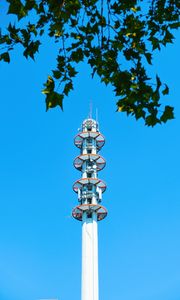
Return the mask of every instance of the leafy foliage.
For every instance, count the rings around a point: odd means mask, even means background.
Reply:
[[[57,57],[57,65],[48,78],[43,91],[46,97],[46,110],[58,106],[63,107],[63,100],[73,88],[73,79],[77,74],[77,63],[86,62],[92,67],[92,78],[96,73],[105,84],[113,86],[115,95],[117,99],[117,111],[125,112],[129,115],[134,115],[136,119],[143,118],[146,125],[153,126],[174,118],[173,108],[169,106],[160,109],[160,97],[169,93],[168,85],[162,83],[157,74],[155,84],[146,72],[147,65],[152,65],[154,51],[159,50],[169,43],[173,43],[174,38],[172,30],[179,28],[179,0],[154,0],[150,1],[134,0],[123,1],[113,0],[45,0],[40,1],[32,0],[5,0],[9,3],[8,14],[13,14],[17,17],[17,21],[14,25],[10,24],[4,34],[0,31],[0,43],[2,47],[0,60],[10,63],[10,53],[16,45],[21,45],[23,49],[23,55],[27,58],[34,58],[39,49],[43,35],[47,35],[60,45]],[[35,23],[30,21],[35,19]]]

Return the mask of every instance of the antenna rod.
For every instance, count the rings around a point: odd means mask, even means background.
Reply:
[[[89,111],[89,118],[92,119],[92,109],[93,105],[92,104],[92,100],[90,100]]]
[[[98,124],[98,108],[96,108],[96,121]]]

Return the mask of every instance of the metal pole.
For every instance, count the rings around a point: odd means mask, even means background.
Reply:
[[[92,217],[88,218],[86,213],[83,214],[82,229],[82,288],[81,299],[84,300],[97,300],[99,299],[98,284],[98,234],[97,229],[98,231],[97,222],[97,215],[96,213],[92,213]]]

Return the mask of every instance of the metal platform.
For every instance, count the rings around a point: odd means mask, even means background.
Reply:
[[[88,131],[84,131],[75,136],[74,140],[74,144],[79,148],[81,148],[82,147],[83,139],[88,138],[92,138],[96,139],[97,148],[99,149],[104,146],[105,142],[105,139],[103,135],[99,132]]]
[[[106,183],[100,179],[98,178],[82,178],[78,180],[74,183],[73,188],[73,189],[77,194],[78,190],[79,189],[80,189],[85,185],[86,185],[90,184],[95,185],[101,189],[103,193],[106,189]]]
[[[91,162],[95,162],[97,166],[97,171],[99,171],[103,169],[105,167],[106,163],[104,158],[98,154],[82,154],[78,156],[77,156],[74,161],[74,167],[79,170],[81,171],[82,170],[82,166],[84,162],[85,161],[90,160]]]
[[[77,206],[73,209],[72,214],[72,216],[76,219],[80,221],[82,221],[82,217],[84,212],[92,213],[95,212],[97,213],[97,220],[100,221],[104,219],[107,215],[107,211],[106,208],[100,205],[96,204],[83,204],[78,206]]]

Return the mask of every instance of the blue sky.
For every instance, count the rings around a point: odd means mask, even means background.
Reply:
[[[80,300],[81,272],[81,223],[71,218],[71,210],[77,203],[77,196],[72,190],[72,183],[80,177],[80,173],[72,167],[73,159],[79,154],[78,150],[73,144],[73,139],[82,121],[88,115],[90,99],[94,108],[98,108],[100,129],[106,138],[106,144],[100,153],[106,158],[107,166],[98,176],[107,182],[108,188],[103,197],[103,204],[108,210],[108,217],[99,224],[99,258],[100,300],[180,300],[180,242],[179,238],[180,222],[180,182],[179,178],[180,162],[180,146],[179,133],[180,129],[179,48],[180,38],[177,34],[176,42],[157,54],[150,72],[158,73],[162,80],[170,86],[170,94],[162,101],[174,106],[176,119],[164,125],[153,128],[146,128],[141,121],[137,122],[121,113],[116,113],[115,100],[111,89],[101,84],[98,78],[91,80],[89,68],[85,65],[80,65],[80,73],[75,82],[75,89],[64,103],[64,113],[57,109],[45,113],[44,97],[41,93],[42,85],[55,65],[56,51],[52,44],[46,43],[41,47],[41,51],[35,62],[22,58],[20,48],[13,53],[11,65],[0,63],[0,79],[1,92],[0,125],[1,140],[0,157],[0,300],[34,300],[48,298],[57,298],[61,300]],[[7,23],[2,9],[2,22]]]

